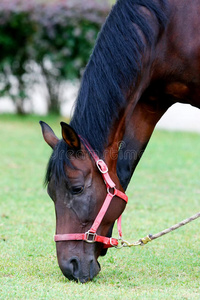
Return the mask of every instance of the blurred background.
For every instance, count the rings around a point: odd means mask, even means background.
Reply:
[[[0,3],[0,43],[1,47],[0,56],[0,112],[13,112],[20,114],[35,113],[39,114],[56,113],[54,114],[64,113],[69,114],[71,104],[70,100],[75,97],[81,76],[91,53],[98,33],[110,10],[112,1],[106,0],[101,1],[97,0],[70,0],[66,1],[60,0],[28,0],[2,0]]]
[[[31,0],[1,0],[0,7],[0,113],[14,113],[22,115],[32,113],[41,115],[52,114],[59,114],[69,118],[73,111],[73,105],[76,98],[81,77],[93,48],[95,41],[103,23],[110,10],[114,0]],[[176,104],[169,110],[158,124],[157,127],[167,129],[175,129],[195,131],[200,131],[200,114],[199,110],[187,105]]]

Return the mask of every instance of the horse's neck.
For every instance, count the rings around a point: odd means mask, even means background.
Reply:
[[[123,161],[119,168],[123,169],[127,167],[122,164],[126,161],[120,157],[118,160],[118,153],[121,156],[127,155],[127,152],[129,152],[128,158],[125,160],[129,163],[128,169],[132,169],[145,145],[149,139],[150,135],[149,131],[152,132],[153,128],[149,128],[146,123],[146,117],[147,115],[145,110],[143,111],[142,107],[139,103],[141,96],[149,85],[151,80],[151,68],[154,61],[154,52],[151,48],[156,46],[154,45],[148,45],[141,61],[141,69],[138,77],[136,81],[131,85],[126,93],[126,107],[122,108],[117,118],[113,121],[108,140],[108,144],[104,152],[104,156],[109,166],[109,168],[116,172],[117,164],[117,160]],[[131,155],[131,151],[134,151],[133,155]],[[154,30],[158,32],[158,28]],[[123,187],[128,185],[126,183]],[[120,180],[122,182],[121,177]]]
[[[105,160],[113,174],[117,174],[120,180],[120,183],[125,190],[127,186],[133,171],[136,165],[139,160],[141,152],[143,151],[147,142],[149,138],[149,129],[145,124],[145,116],[142,111],[139,104],[139,100],[143,90],[141,88],[142,84],[145,88],[144,77],[143,80],[139,86],[134,92],[132,97],[128,100],[127,98],[127,105],[126,109],[122,110],[118,117],[115,121],[109,135],[108,144],[104,152]],[[146,77],[146,78],[148,82],[148,78]],[[146,72],[147,75],[147,69]]]
[[[141,72],[142,76],[137,81],[135,88],[129,93],[127,93],[127,105],[125,109],[120,111],[119,118],[115,120],[114,124],[110,132],[108,145],[105,150],[104,155],[109,167],[114,175],[117,174],[120,182],[124,190],[126,190],[132,175],[148,143],[156,124],[172,103],[167,101],[161,104],[159,97],[155,98],[151,102],[151,93],[146,92],[151,84],[151,70],[155,58],[153,54],[151,57],[150,53],[153,53],[152,49],[148,49],[143,57],[143,62]],[[155,49],[155,51],[159,51],[159,49]]]
[[[148,143],[155,126],[161,117],[172,103],[166,101],[165,105],[160,106],[159,98],[156,100],[157,104],[149,100],[148,97],[144,96],[141,91],[136,93],[132,100],[127,107],[120,119],[116,120],[115,125],[115,129],[113,129],[111,134],[109,137],[110,144],[106,148],[104,154],[107,163],[113,174],[117,174],[120,182],[124,190],[126,190],[132,175]],[[159,108],[153,107],[158,104]]]

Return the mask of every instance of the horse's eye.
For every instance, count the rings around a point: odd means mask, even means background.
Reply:
[[[76,187],[71,187],[71,189],[70,190],[72,195],[77,195],[82,193],[84,189],[84,187],[82,186],[74,186]]]

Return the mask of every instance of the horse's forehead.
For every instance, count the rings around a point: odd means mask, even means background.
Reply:
[[[70,164],[69,166],[68,164],[64,166],[65,172],[68,177],[74,179],[72,178],[76,178],[80,176],[86,176],[90,173],[91,173],[93,169],[93,165],[90,159],[89,158],[87,158],[82,159],[71,159]]]
[[[80,177],[84,176],[85,173],[84,170],[79,169],[70,167],[70,166],[65,165],[64,169],[65,169],[66,176],[70,179],[73,179],[71,180],[78,178],[76,177]]]

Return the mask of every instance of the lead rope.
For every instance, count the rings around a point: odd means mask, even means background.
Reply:
[[[181,222],[174,225],[169,228],[162,231],[156,234],[152,235],[150,234],[143,238],[142,238],[136,242],[132,243],[130,243],[122,239],[121,240],[121,246],[117,246],[116,248],[128,247],[137,246],[143,246],[147,244],[147,243],[156,239],[179,228],[191,222],[200,217],[200,212],[198,212],[198,213],[182,221]],[[120,242],[120,239],[119,240]]]

